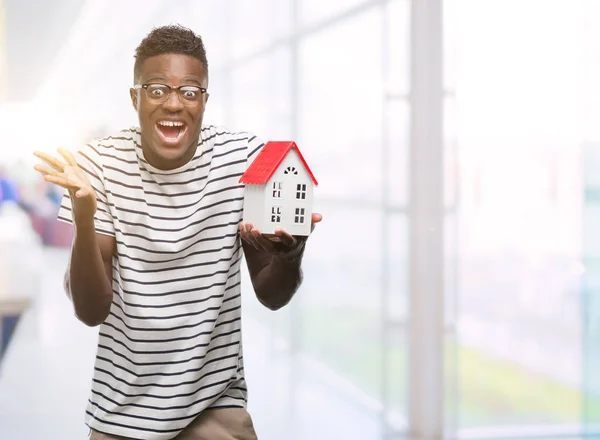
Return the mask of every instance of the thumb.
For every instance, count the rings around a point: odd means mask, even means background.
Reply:
[[[90,193],[85,189],[83,188],[81,189],[80,189],[76,192],[76,196],[77,198],[81,198],[86,196]]]

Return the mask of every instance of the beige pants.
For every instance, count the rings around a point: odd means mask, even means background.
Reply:
[[[245,409],[241,408],[223,408],[206,410],[199,416],[182,432],[174,440],[257,440],[257,436],[254,429],[251,417]],[[109,435],[92,430],[90,437],[91,440],[126,440],[128,438]]]

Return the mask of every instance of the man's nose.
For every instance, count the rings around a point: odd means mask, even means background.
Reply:
[[[173,90],[169,95],[163,105],[165,108],[171,111],[181,110],[183,106],[178,95],[177,91]]]

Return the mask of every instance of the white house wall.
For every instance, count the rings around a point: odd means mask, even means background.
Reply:
[[[311,225],[312,209],[314,190],[314,185],[309,175],[295,150],[291,150],[271,178],[267,184],[264,193],[264,201],[265,205],[264,215],[265,231],[269,230],[272,233],[276,229],[281,228],[293,235],[309,235]],[[297,188],[298,184],[305,185],[305,199],[296,200]],[[273,183],[282,184],[281,193],[281,198],[273,198]],[[272,218],[273,208],[280,209],[280,223],[271,223]],[[295,223],[296,209],[304,209],[304,216],[298,216],[303,218],[304,223],[300,224]],[[285,174],[285,170],[289,167],[294,168],[299,174]]]
[[[254,185],[248,184],[245,188],[243,221],[246,223],[251,223],[256,227],[263,232],[263,227],[265,226],[264,219],[264,215],[265,207],[263,194],[264,192],[265,185]]]

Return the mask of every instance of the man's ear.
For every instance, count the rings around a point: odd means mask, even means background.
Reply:
[[[132,88],[130,88],[130,96],[132,103],[133,106],[137,113],[138,109],[138,94],[136,89]]]
[[[204,95],[204,104],[205,106],[208,101],[209,97],[210,96],[208,92],[207,91]]]

